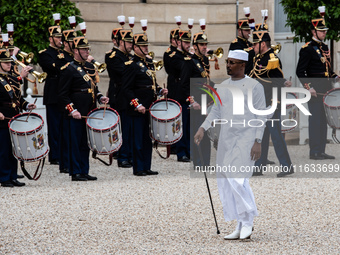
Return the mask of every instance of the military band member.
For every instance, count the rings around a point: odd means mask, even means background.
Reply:
[[[180,162],[190,162],[190,117],[188,107],[188,103],[186,99],[183,87],[184,80],[181,80],[182,72],[184,72],[183,66],[191,61],[191,55],[189,52],[191,44],[191,32],[188,30],[179,30],[178,35],[177,44],[178,42],[176,51],[169,52],[169,59],[171,64],[167,64],[170,66],[168,75],[173,77],[172,78],[168,77],[168,87],[169,93],[169,97],[177,101],[181,104],[182,110],[182,121],[183,135],[181,139],[175,144],[176,148],[177,160]],[[173,82],[173,85],[169,85],[170,82]],[[163,58],[166,60],[166,57]]]
[[[115,55],[119,47],[119,45],[118,32],[123,28],[116,28],[112,30],[111,37],[113,43],[113,47],[110,51],[105,54],[105,62],[107,65],[107,69],[110,79],[109,83],[108,96],[110,99],[110,106],[115,109],[116,107],[116,95],[115,80],[115,76],[113,72],[113,70],[111,67],[110,55],[111,56]]]
[[[58,97],[61,104],[67,113],[71,117],[68,131],[70,135],[69,143],[70,157],[69,168],[70,166],[70,174],[72,177],[72,181],[79,181],[96,180],[97,178],[89,175],[89,148],[87,144],[87,139],[86,124],[85,119],[81,116],[86,116],[95,106],[96,99],[101,103],[108,103],[109,99],[100,93],[95,83],[85,69],[86,61],[89,55],[89,51],[90,45],[85,37],[77,37],[73,39],[73,44],[74,60],[68,63],[61,68],[61,76],[60,74]]]
[[[313,19],[311,26],[312,40],[301,47],[296,73],[304,87],[310,91],[312,96],[308,103],[308,107],[311,114],[309,117],[309,145],[310,149],[309,154],[310,159],[318,160],[329,159],[335,159],[335,157],[325,153],[325,149],[327,140],[327,121],[323,103],[323,95],[332,88],[332,82],[335,82],[339,80],[339,76],[335,74],[331,67],[331,53],[327,45],[323,41],[325,40],[328,29],[323,18]]]
[[[50,149],[49,156],[49,160],[50,164],[59,164],[59,140],[60,132],[61,114],[58,108],[58,98],[56,97],[58,89],[58,78],[59,70],[56,65],[56,61],[64,56],[61,49],[62,43],[62,35],[61,30],[59,26],[52,26],[48,28],[49,34],[49,41],[50,43],[48,48],[39,52],[39,64],[47,75],[46,81],[44,87],[44,91],[43,104],[46,105],[46,112],[48,135],[48,141]]]
[[[60,126],[61,126],[60,132],[59,143],[60,154],[59,161],[59,167],[60,173],[69,173],[69,157],[68,142],[69,136],[68,132],[69,126],[69,118],[64,115],[64,111],[63,107],[58,108],[62,113],[61,122]],[[64,46],[63,53],[57,58],[56,62],[56,66],[60,73],[60,68],[69,62],[73,61],[73,39],[77,36],[76,32],[72,29],[62,30],[62,42]],[[60,74],[57,75],[60,76]]]
[[[122,89],[125,96],[130,103],[128,114],[130,114],[132,121],[132,132],[133,154],[133,174],[137,176],[156,175],[159,173],[151,170],[152,148],[152,142],[149,133],[149,111],[147,111],[152,102],[156,100],[157,95],[167,95],[167,89],[163,89],[156,83],[155,68],[151,58],[148,54],[148,39],[146,33],[134,34],[133,43],[134,56],[132,60],[125,62],[126,66],[123,73],[122,81],[123,85]]]
[[[253,59],[255,55],[254,51],[252,47],[253,45],[249,40],[249,38],[251,34],[251,28],[250,28],[248,23],[248,19],[244,18],[246,19],[239,19],[237,25],[238,36],[235,40],[231,42],[229,49],[229,51],[232,50],[240,49],[245,51],[248,52],[249,56],[246,66],[245,70],[245,74],[249,75],[249,74],[253,68]]]
[[[16,77],[9,75],[12,59],[8,50],[4,49],[0,49],[0,135],[1,139],[0,154],[0,182],[3,187],[23,186],[26,184],[18,181],[17,171],[18,163],[12,152],[12,146],[8,124],[9,119],[18,114],[23,110],[32,110],[37,107],[33,104],[29,104],[21,95],[21,91],[22,77],[26,77],[32,68],[27,65],[22,71],[22,76],[16,76]]]
[[[118,153],[117,160],[119,167],[127,168],[132,167],[131,129],[132,122],[130,117],[127,113],[129,106],[129,101],[125,98],[122,90],[122,86],[123,72],[125,67],[125,63],[129,61],[131,57],[130,52],[132,51],[133,43],[133,35],[131,30],[120,29],[117,34],[117,40],[120,46],[116,49],[113,49],[106,53],[105,57],[105,61],[107,65],[107,69],[110,77],[109,90],[108,97],[110,98],[110,102],[115,102],[115,108],[118,112],[120,116],[121,120],[122,134],[123,143]]]
[[[178,83],[180,75],[181,66],[174,62],[176,60],[175,56],[177,52],[179,37],[179,28],[176,28],[171,30],[170,35],[170,45],[168,49],[164,52],[163,57],[164,67],[167,74],[168,75],[167,80],[167,87],[169,91],[169,93],[168,97],[170,98],[174,98],[173,92],[174,93],[175,92],[176,84]]]
[[[269,107],[272,103],[273,96],[272,91],[273,87],[278,88],[278,102],[281,97],[281,88],[285,86],[291,86],[291,82],[287,81],[283,78],[282,65],[280,60],[275,54],[273,49],[271,47],[271,39],[268,31],[264,30],[254,31],[253,36],[254,50],[256,55],[254,63],[254,67],[250,74],[250,77],[257,79],[264,87],[266,102],[266,106]],[[262,151],[260,159],[255,162],[255,165],[259,167],[258,171],[253,173],[256,175],[262,175],[262,167],[267,165],[267,159],[269,147],[269,138],[270,134],[274,146],[275,152],[279,160],[282,171],[276,176],[281,177],[294,173],[294,169],[288,151],[286,143],[281,132],[281,121],[267,121],[262,141],[258,141],[261,145],[261,151]],[[281,106],[279,102],[271,119],[280,120],[281,118]]]
[[[182,100],[185,98],[187,105],[190,109],[190,126],[189,130],[197,130],[203,122],[205,118],[205,116],[201,114],[201,93],[199,88],[202,88],[204,83],[211,85],[210,78],[210,68],[209,59],[206,57],[208,41],[207,35],[203,32],[194,34],[192,41],[195,53],[191,56],[191,60],[184,62],[181,78]],[[204,165],[209,165],[210,161],[210,143],[209,139],[206,135],[201,142],[201,147],[206,149],[203,155]],[[193,157],[194,166],[199,166],[203,165],[198,155],[197,147],[193,143],[192,139],[190,139],[190,152]],[[191,81],[189,80],[192,78],[198,78]]]

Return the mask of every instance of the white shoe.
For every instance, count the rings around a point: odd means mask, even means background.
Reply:
[[[237,228],[234,232],[226,236],[224,236],[224,239],[227,240],[236,240],[240,238],[240,230],[238,229]]]
[[[240,237],[238,238],[243,239],[250,239],[250,237],[252,233],[253,227],[251,226],[242,226],[240,233]]]

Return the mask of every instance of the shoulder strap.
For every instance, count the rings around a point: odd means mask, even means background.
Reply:
[[[72,67],[76,70],[79,75],[83,77],[83,78],[91,88],[92,83],[91,82],[91,78],[83,68],[76,65],[75,65],[74,61],[70,61],[72,62],[69,62],[71,67]],[[86,73],[83,76],[82,72]]]
[[[16,99],[15,96],[14,92],[12,88],[8,83],[6,80],[1,77],[0,78],[0,82],[8,93],[12,101]]]
[[[198,69],[200,72],[202,77],[207,77],[207,74],[205,70],[198,60],[194,58],[192,58],[193,61],[195,65]]]

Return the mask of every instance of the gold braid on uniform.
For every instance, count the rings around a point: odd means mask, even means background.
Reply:
[[[95,68],[91,68],[84,66],[84,68],[87,72],[87,73],[91,78],[93,82],[93,80],[97,83],[101,82],[100,81],[99,75],[96,69]],[[92,74],[89,73],[88,70],[90,71],[94,71],[94,73]]]
[[[260,80],[267,83],[271,83],[271,81],[270,80],[266,80],[260,77],[261,76],[265,74],[267,75],[268,79],[272,78],[269,76],[269,71],[274,69],[278,69],[282,74],[283,76],[283,73],[280,67],[279,60],[280,59],[276,58],[275,54],[271,53],[270,56],[270,60],[268,61],[268,65],[266,66],[259,65],[258,63],[263,55],[260,55],[258,59],[255,62],[254,67],[250,73],[249,76],[252,77],[256,76],[255,77]]]

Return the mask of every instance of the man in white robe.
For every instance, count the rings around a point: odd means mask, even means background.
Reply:
[[[237,220],[237,225],[235,231],[231,234],[224,237],[226,240],[238,239],[246,239],[251,237],[253,226],[253,220],[258,214],[253,193],[249,184],[249,179],[252,175],[252,168],[256,160],[260,158],[261,152],[261,143],[266,121],[266,115],[258,115],[251,112],[248,104],[252,104],[254,109],[261,110],[266,110],[264,90],[260,83],[244,74],[245,66],[248,59],[248,53],[242,50],[229,51],[227,62],[227,72],[231,77],[220,84],[217,88],[217,92],[221,98],[222,104],[215,104],[206,119],[197,132],[194,138],[195,142],[198,146],[204,135],[204,131],[208,130],[212,125],[212,123],[222,123],[217,151],[216,164],[217,181],[220,197],[223,207],[224,216],[226,221]],[[236,110],[240,111],[244,107],[244,113],[239,115],[233,114]],[[232,91],[238,91],[238,95],[233,97]],[[248,98],[253,100],[248,103]]]

